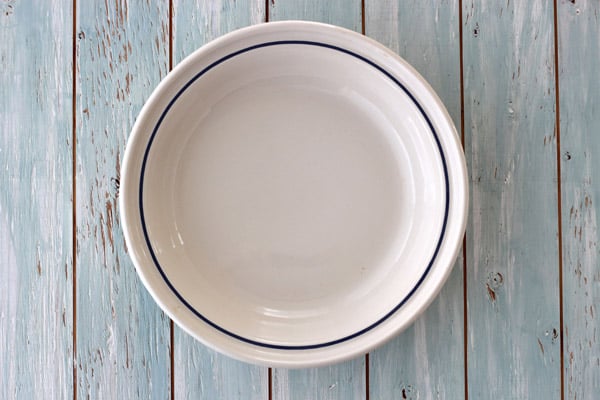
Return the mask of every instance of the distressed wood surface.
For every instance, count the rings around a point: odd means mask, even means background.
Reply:
[[[354,360],[325,367],[302,369],[298,370],[278,369],[273,369],[273,399],[286,400],[300,399],[304,400],[327,399],[366,399],[365,361],[363,356]]]
[[[332,24],[344,27],[358,32],[362,32],[362,6],[361,0],[270,0],[268,9],[269,21],[296,20],[308,20]]]
[[[247,364],[231,359],[205,347],[176,326],[174,330],[174,394],[176,399],[268,399],[268,369]],[[207,42],[235,29],[264,21],[266,16],[264,0],[256,0],[241,2],[233,0],[214,1],[210,0],[197,0],[195,1],[175,1],[173,9],[173,61],[174,65]]]
[[[0,399],[77,398],[354,399],[369,399],[428,399],[463,398],[466,390],[470,399],[595,399],[600,389],[600,345],[597,340],[600,291],[597,234],[600,185],[595,181],[600,149],[600,6],[594,0],[557,0],[558,26],[554,25],[552,0],[511,1],[473,0],[365,0],[364,28],[361,0],[219,0],[173,1],[173,36],[169,38],[169,3],[163,0],[76,2],[76,75],[72,76],[73,1],[10,0],[0,3],[0,333]],[[131,126],[148,96],[168,70],[170,49],[174,64],[207,41],[242,26],[268,20],[305,19],[326,22],[365,32],[400,53],[433,85],[460,127],[460,57],[458,29],[462,23],[465,143],[471,186],[471,214],[467,232],[465,277],[460,259],[441,295],[415,324],[393,341],[370,354],[368,367],[364,357],[329,367],[299,370],[273,369],[271,388],[267,369],[238,362],[209,350],[175,327],[172,350],[170,324],[138,280],[127,253],[119,223],[117,201],[120,163]],[[554,29],[558,30],[561,177],[557,175],[557,155]],[[563,327],[560,323],[559,277],[562,262]],[[562,221],[562,260],[558,251],[558,222]],[[73,83],[77,85],[75,116],[72,112]],[[463,315],[463,294],[468,301],[467,316]],[[73,236],[77,245],[74,261]]]
[[[77,300],[76,319],[77,397],[98,399],[170,398],[169,320],[156,305],[139,280],[127,254],[118,216],[117,201],[120,166],[128,135],[139,110],[160,79],[166,75],[168,64],[168,3],[161,0],[145,2],[126,1],[84,2],[78,3],[77,28],[78,64],[77,79],[76,209],[77,235],[76,281]]]
[[[596,399],[600,390],[600,320],[598,315],[600,302],[600,271],[598,237],[600,194],[600,83],[600,4],[596,1],[580,0],[576,1],[561,1],[558,11],[560,108],[562,193],[563,253],[564,361],[565,399]]]
[[[408,398],[439,399],[459,399],[465,395],[464,369],[463,260],[459,257],[453,271],[438,298],[415,324],[393,340],[370,354],[370,394],[372,399],[397,399]],[[437,92],[447,108],[459,132],[461,124],[460,71],[459,1],[431,0],[416,3],[410,0],[366,1],[366,35],[372,37],[395,51],[418,70]]]
[[[557,179],[556,154],[553,19],[552,0],[516,1],[469,0],[463,2],[465,142],[471,182],[471,215],[467,229],[468,361],[468,379],[469,399],[560,399],[559,287]]]
[[[366,395],[365,357],[359,357],[354,360],[328,367],[297,370],[273,369],[273,399],[289,400],[302,399],[364,399]],[[269,21],[286,20],[309,20],[333,24],[360,32],[362,31],[362,12],[360,0],[276,0],[269,2]]]
[[[54,3],[42,0],[28,2],[2,2],[0,8],[0,399],[69,398],[73,393],[72,365],[73,361],[72,332],[72,242],[71,163],[72,51],[70,30],[66,29],[71,23],[71,1],[67,0]]]

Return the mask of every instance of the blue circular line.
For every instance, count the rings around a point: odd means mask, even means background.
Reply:
[[[363,56],[346,49],[326,43],[298,40],[284,40],[261,43],[231,53],[212,63],[199,72],[182,87],[167,105],[154,128],[147,145],[142,162],[139,191],[139,207],[143,232],[150,255],[161,276],[176,297],[195,315],[207,324],[222,333],[246,343],[262,347],[281,350],[305,350],[316,349],[335,345],[358,337],[378,326],[396,312],[409,300],[424,281],[436,258],[445,234],[449,209],[449,183],[447,165],[439,138],[428,116],[410,91],[390,73],[377,64]],[[410,98],[422,114],[432,132],[442,160],[445,184],[445,204],[444,217],[441,232],[434,253],[423,274],[408,294],[394,308],[381,318],[370,325],[354,333],[332,341],[309,345],[290,346],[259,342],[242,336],[228,330],[218,325],[204,316],[191,305],[177,290],[168,278],[158,260],[152,247],[147,229],[144,215],[143,198],[144,175],[151,146],[166,115],[177,100],[196,80],[215,67],[232,58],[256,49],[278,45],[306,45],[327,48],[352,56],[370,65],[385,75],[401,88]]]

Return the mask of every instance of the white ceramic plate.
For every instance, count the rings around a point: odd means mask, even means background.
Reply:
[[[259,25],[233,32],[199,49],[180,64],[160,84],[141,111],[129,140],[123,165],[120,210],[129,251],[142,280],[161,308],[191,335],[211,347],[238,359],[273,366],[296,367],[320,365],[357,356],[384,342],[412,322],[434,298],[452,269],[464,232],[467,206],[466,168],[458,136],[444,106],[417,72],[391,51],[357,33],[327,25],[303,22],[283,22]]]

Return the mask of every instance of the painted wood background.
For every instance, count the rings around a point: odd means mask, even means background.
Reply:
[[[259,399],[597,399],[600,392],[600,261],[597,231],[600,199],[600,4],[595,0],[242,0],[107,0],[102,2],[26,0],[6,0],[0,3],[0,399],[66,398]],[[287,18],[328,22],[361,32],[387,45],[415,66],[441,96],[463,138],[471,185],[470,216],[463,252],[439,298],[412,327],[369,355],[336,365],[317,369],[289,370],[258,367],[232,360],[200,345],[168,320],[145,291],[129,260],[118,217],[119,169],[129,130],[150,92],[172,67],[203,43],[239,27]]]

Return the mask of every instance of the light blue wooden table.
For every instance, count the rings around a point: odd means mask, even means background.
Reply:
[[[9,399],[459,399],[600,399],[600,249],[598,245],[598,220],[600,212],[600,3],[596,0],[171,0],[91,1],[74,0],[4,0],[0,5],[0,399]],[[320,369],[287,370],[256,367],[228,359],[200,345],[168,321],[141,284],[128,257],[118,216],[119,168],[129,131],[144,101],[169,69],[205,42],[238,27],[286,18],[324,21],[362,32],[395,50],[421,72],[443,99],[463,137],[470,176],[470,217],[462,255],[438,299],[412,327],[381,348],[349,362]]]

